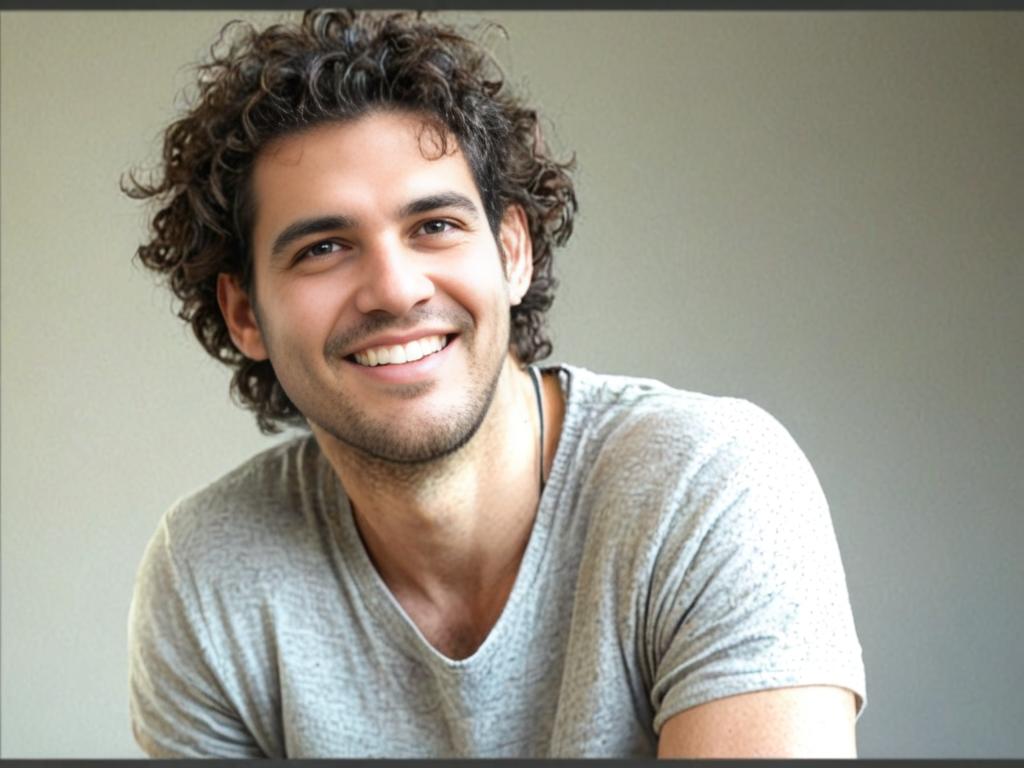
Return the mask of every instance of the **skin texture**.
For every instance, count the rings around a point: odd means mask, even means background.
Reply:
[[[685,710],[667,721],[661,731],[658,756],[686,758],[780,758],[789,757],[856,758],[854,694],[846,689],[830,686],[802,686],[762,691],[723,698]]]
[[[470,169],[458,148],[444,155],[420,116],[388,111],[286,137],[260,153],[252,179],[257,214],[252,235],[256,295],[248,296],[232,275],[220,275],[217,298],[236,346],[251,359],[270,359],[288,396],[302,412],[350,498],[358,530],[382,579],[429,642],[451,658],[468,658],[483,643],[507,601],[532,527],[538,503],[539,423],[532,384],[509,350],[509,311],[529,287],[532,251],[524,214],[513,206],[506,212],[497,239],[488,227]],[[663,726],[659,749],[660,756],[854,756],[852,693],[836,688],[807,686],[731,697],[683,711]],[[409,338],[438,333],[455,334],[455,340],[428,365],[382,373],[347,360],[352,353],[397,337]],[[565,403],[555,378],[544,380],[545,459],[548,470],[556,451]],[[297,221],[334,216],[335,226],[293,239],[276,253],[274,245]],[[458,203],[408,209],[411,203],[441,196]]]

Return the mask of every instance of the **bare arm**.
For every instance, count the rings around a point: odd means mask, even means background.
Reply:
[[[855,727],[855,699],[852,691],[832,686],[802,686],[754,692],[727,697],[690,708],[668,719],[661,730],[658,753],[660,758],[781,757],[856,758]]]

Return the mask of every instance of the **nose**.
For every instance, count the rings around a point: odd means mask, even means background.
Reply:
[[[369,314],[375,311],[383,311],[395,317],[402,317],[418,304],[431,298],[435,291],[434,283],[424,272],[417,260],[417,254],[410,252],[397,243],[384,243],[364,251],[364,263],[359,287],[355,295],[355,306],[362,314]]]

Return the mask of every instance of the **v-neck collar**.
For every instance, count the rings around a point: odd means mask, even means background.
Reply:
[[[480,646],[469,656],[463,659],[452,659],[433,646],[394,596],[373,564],[355,522],[351,505],[338,476],[332,469],[324,474],[333,479],[333,492],[336,513],[328,515],[336,523],[336,543],[341,549],[342,561],[355,582],[361,597],[383,628],[382,636],[397,644],[405,654],[414,649],[426,664],[464,673],[483,671],[504,644],[503,638],[515,630],[522,605],[540,571],[552,526],[552,518],[556,512],[576,437],[565,433],[565,426],[578,424],[574,411],[580,405],[573,400],[572,373],[566,366],[551,366],[543,369],[557,371],[565,402],[563,430],[552,466],[510,594],[497,620]]]

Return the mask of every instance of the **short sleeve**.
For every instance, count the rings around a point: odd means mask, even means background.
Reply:
[[[260,757],[262,753],[226,698],[218,681],[217,664],[188,571],[175,562],[166,517],[146,549],[137,577],[129,617],[129,702],[133,733],[140,746],[152,757]]]
[[[670,530],[657,556],[652,580],[647,635],[654,653],[651,698],[656,733],[668,718],[695,705],[736,694],[800,685],[835,685],[856,693],[858,716],[865,703],[864,669],[839,551],[825,496],[808,461],[786,430],[774,418],[750,403],[734,400],[728,437],[695,475],[678,514],[688,522]]]

